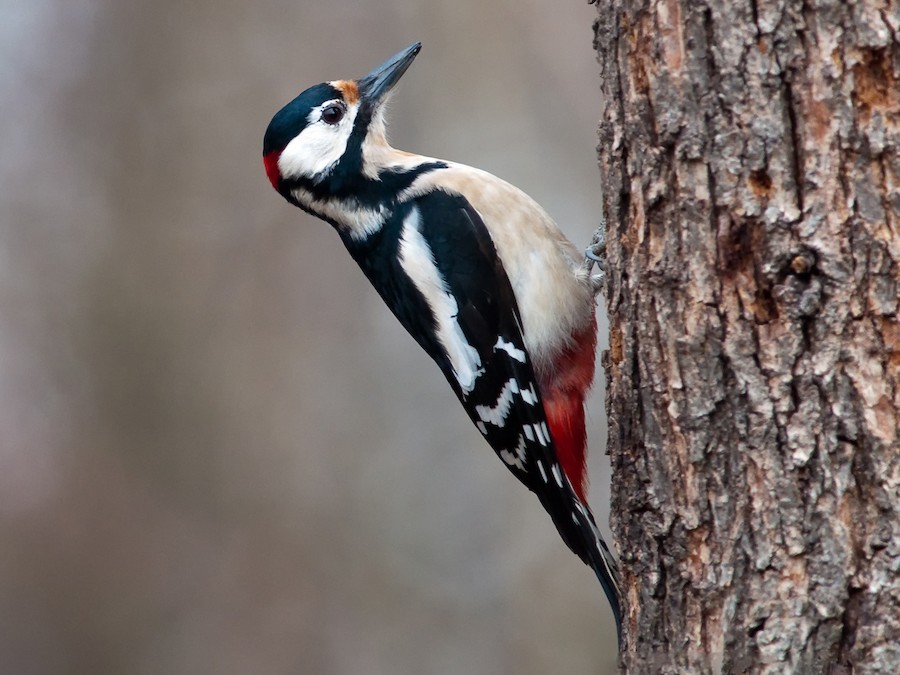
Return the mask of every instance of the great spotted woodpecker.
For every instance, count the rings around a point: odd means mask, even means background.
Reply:
[[[263,159],[270,183],[287,201],[331,224],[356,262],[399,321],[441,369],[472,421],[510,471],[537,495],[568,547],[596,572],[620,627],[617,564],[599,533],[586,499],[584,399],[594,376],[596,339],[595,300],[602,276],[591,277],[594,254],[581,263],[579,253],[540,206],[517,188],[486,172],[456,163],[403,152],[390,147],[385,136],[385,100],[421,49],[417,42],[359,80],[335,80],[309,88],[275,114],[264,136]]]

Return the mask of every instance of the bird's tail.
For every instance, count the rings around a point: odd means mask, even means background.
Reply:
[[[612,610],[616,626],[618,640],[621,642],[621,608],[620,604],[621,582],[618,564],[607,544],[600,533],[592,514],[586,505],[582,505],[585,511],[575,508],[579,516],[583,516],[583,521],[580,528],[590,541],[586,543],[587,563],[594,571],[604,591]]]
[[[569,481],[565,480],[563,490],[546,490],[537,492],[539,498],[552,519],[561,537],[568,547],[584,562],[593,569],[602,587],[610,605],[617,628],[617,634],[621,640],[620,577],[618,563],[601,535],[588,505],[577,497]]]

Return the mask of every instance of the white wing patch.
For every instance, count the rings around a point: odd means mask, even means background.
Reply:
[[[504,449],[500,451],[499,455],[504,462],[510,466],[514,466],[523,472],[527,471],[525,467],[524,462],[526,455],[525,439],[520,434],[519,438],[519,442],[514,455],[511,451]]]
[[[537,458],[536,463],[540,472],[540,474],[544,483],[547,483],[548,481],[547,475],[545,469],[541,460]]]
[[[534,389],[534,385],[532,383],[527,390],[521,390],[520,394],[525,403],[532,405],[536,405],[537,401],[537,395]]]
[[[435,317],[437,337],[446,352],[456,379],[464,395],[473,391],[476,379],[484,372],[478,351],[468,343],[458,321],[458,304],[437,267],[430,247],[420,231],[420,214],[418,208],[413,208],[404,221],[399,244],[399,259],[402,268],[425,299]]]
[[[526,357],[524,350],[518,348],[512,343],[504,340],[502,336],[497,338],[498,340],[494,347],[495,350],[504,350],[513,358],[521,363],[525,363]]]
[[[560,467],[557,463],[552,463],[551,470],[555,480],[556,480],[558,486],[561,488],[563,487],[563,484]]]
[[[498,398],[496,405],[492,407],[488,406],[478,405],[475,408],[476,412],[481,420],[492,424],[499,427],[503,427],[513,401],[513,395],[519,392],[519,388],[515,379],[510,379],[504,386]]]

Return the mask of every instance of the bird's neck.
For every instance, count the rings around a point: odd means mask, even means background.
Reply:
[[[429,172],[447,167],[446,162],[394,149],[381,138],[381,142],[362,147],[362,161],[339,163],[325,176],[317,180],[299,180],[290,189],[290,194],[301,208],[329,222],[344,236],[359,240],[364,239],[381,229],[407,191],[420,176]]]

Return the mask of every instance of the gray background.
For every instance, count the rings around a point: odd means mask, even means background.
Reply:
[[[391,139],[401,148],[473,164],[511,180],[540,201],[579,245],[586,244],[600,208],[594,148],[598,87],[590,34],[594,9],[580,0],[327,2],[281,1],[0,0],[0,554],[0,673],[609,673],[614,665],[613,628],[605,599],[593,574],[565,549],[537,501],[508,474],[468,421],[438,371],[389,315],[328,226],[285,204],[265,180],[260,156],[262,135],[273,112],[302,89],[323,80],[360,76],[415,39],[425,46],[392,103]],[[605,527],[608,496],[600,382],[590,408],[594,510]]]

